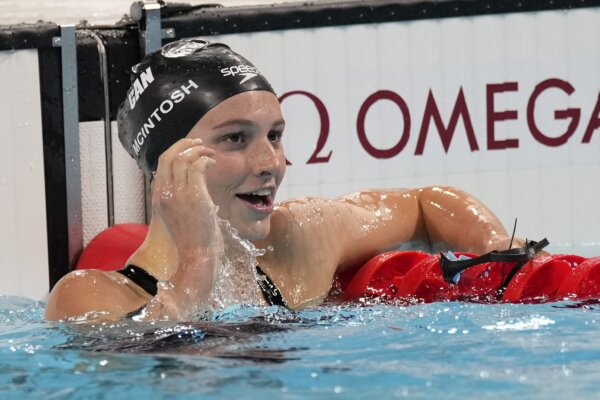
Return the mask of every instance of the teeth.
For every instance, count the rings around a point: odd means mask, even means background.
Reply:
[[[272,194],[270,189],[262,189],[257,191],[251,192],[252,195],[265,196]]]

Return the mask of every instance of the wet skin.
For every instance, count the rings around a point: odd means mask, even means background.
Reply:
[[[270,276],[291,308],[299,308],[321,303],[327,295],[336,272],[359,266],[372,256],[406,243],[480,253],[508,247],[510,238],[494,214],[476,199],[458,189],[437,187],[405,190],[369,190],[334,199],[307,198],[287,201],[274,206],[274,198],[285,172],[285,160],[281,138],[285,125],[277,98],[270,92],[255,91],[238,94],[224,101],[205,114],[185,138],[177,142],[160,157],[152,195],[153,215],[148,235],[143,244],[128,261],[143,268],[165,283],[154,298],[118,274],[93,271],[68,274],[56,285],[49,298],[46,313],[47,319],[63,319],[88,313],[100,319],[117,319],[147,303],[147,319],[185,320],[193,317],[194,309],[188,305],[206,303],[214,283],[218,261],[224,252],[223,237],[217,223],[217,215],[231,222],[244,238],[254,241],[258,247],[274,249],[258,259],[262,269]]]

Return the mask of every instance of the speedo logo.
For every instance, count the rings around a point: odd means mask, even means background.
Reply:
[[[234,77],[237,75],[241,75],[245,77],[238,84],[242,84],[251,79],[257,76],[259,72],[257,68],[247,65],[239,65],[237,66],[233,66],[224,68],[220,70],[224,77],[230,76]]]
[[[128,94],[128,98],[130,105],[132,111],[135,107],[136,103],[139,98],[148,86],[148,85],[154,81],[153,73],[149,66],[145,71],[143,71],[137,79],[133,83],[133,85]]]

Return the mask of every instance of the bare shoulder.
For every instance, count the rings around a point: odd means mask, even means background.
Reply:
[[[333,199],[313,198],[303,198],[282,202],[273,214],[271,221],[271,230],[268,239],[258,245],[264,248],[272,247],[273,251],[269,252],[259,261],[278,287],[294,289],[291,295],[303,300],[309,300],[326,294],[330,288],[334,276],[338,271],[359,266],[374,255],[393,248],[407,241],[425,241],[426,237],[418,202],[420,190],[365,190]],[[303,302],[298,300],[297,305]]]
[[[336,211],[335,201],[319,198],[303,198],[286,201],[278,205],[272,216],[270,233],[266,240],[255,243],[260,247],[269,249],[265,255],[258,260],[261,267],[273,281],[280,290],[288,305],[293,308],[300,308],[322,300],[328,293],[339,259],[340,250],[336,235],[332,233],[332,221],[335,217]]]
[[[335,215],[336,206],[334,201],[321,198],[306,197],[299,199],[290,200],[280,203],[276,208],[271,219],[271,227],[269,236],[264,243],[268,246],[272,246],[276,251],[275,255],[280,263],[289,264],[303,263],[304,259],[308,257],[314,245],[320,241],[331,221],[331,217]]]
[[[127,313],[140,307],[149,301],[150,295],[145,295],[129,286],[126,278],[116,273],[97,270],[81,270],[71,272],[62,278],[55,286],[49,295],[44,317],[49,320],[65,320],[76,317],[107,320],[117,320]]]

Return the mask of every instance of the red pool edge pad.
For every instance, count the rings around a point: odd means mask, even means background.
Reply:
[[[536,303],[559,300],[556,295],[558,289],[564,281],[585,258],[577,255],[573,255],[557,254],[558,255],[544,256],[535,258],[524,265],[511,281],[507,287],[502,298],[503,302],[516,303]]]
[[[469,301],[481,303],[535,303],[566,300],[584,300],[600,298],[600,257],[587,259],[579,255],[563,254],[536,257],[525,264],[515,275],[503,291],[502,284],[515,264],[514,262],[487,262],[469,268],[461,273],[458,282],[454,284],[444,281],[440,265],[440,256],[417,252],[388,252],[372,258],[360,268],[349,280],[342,297],[346,302],[363,298],[376,298],[382,300],[404,300],[412,302],[459,301]],[[465,253],[456,253],[456,257],[462,254],[472,257],[476,255]]]
[[[555,296],[557,299],[582,300],[596,299],[600,298],[600,257],[594,257],[581,262],[578,266],[574,268],[571,274],[567,276],[558,289]]]
[[[95,236],[84,249],[81,254],[76,265],[76,269],[98,269],[106,271],[113,271],[123,268],[126,264],[129,258],[141,245],[145,239],[148,230],[148,226],[144,224],[134,223],[124,223],[115,225],[106,229]]]
[[[394,283],[422,260],[427,258],[431,255],[422,252],[414,251],[405,251],[403,252],[387,252],[374,257],[361,267],[352,277],[349,283],[343,289],[342,300],[352,300],[357,298],[366,296],[373,297],[386,297],[391,298],[396,297],[397,285]]]

